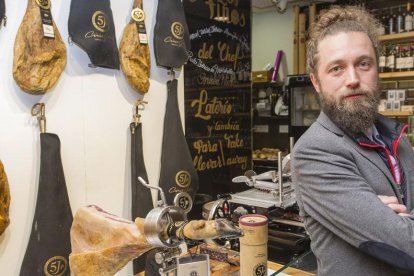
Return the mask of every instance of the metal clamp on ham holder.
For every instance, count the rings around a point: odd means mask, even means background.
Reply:
[[[156,247],[161,247],[174,248],[178,246],[183,242],[175,237],[169,237],[167,234],[171,231],[166,230],[171,227],[174,223],[187,221],[187,216],[185,212],[180,208],[175,206],[168,206],[166,203],[165,195],[163,191],[160,187],[153,186],[146,183],[145,180],[138,176],[139,181],[146,187],[151,189],[155,189],[159,191],[161,199],[158,203],[158,207],[151,210],[147,215],[145,219],[144,226],[144,231],[146,238],[150,244]]]
[[[149,212],[144,221],[144,231],[146,239],[151,246],[162,248],[162,251],[157,253],[155,257],[156,262],[162,266],[159,272],[162,274],[175,270],[177,266],[177,258],[181,253],[179,246],[188,240],[199,240],[219,238],[238,239],[242,234],[241,230],[233,225],[228,219],[218,219],[210,221],[201,220],[197,221],[188,221],[185,210],[179,207],[167,205],[165,195],[162,188],[150,185],[139,176],[138,179],[145,187],[158,190],[161,199],[158,203],[158,206]]]

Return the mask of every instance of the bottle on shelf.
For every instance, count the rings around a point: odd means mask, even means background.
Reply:
[[[404,22],[405,12],[403,12],[401,6],[400,6],[396,15],[396,33],[401,33],[405,31],[404,26]]]
[[[395,65],[395,71],[400,72],[404,70],[405,64],[403,49],[401,44],[398,45],[397,44],[395,50],[396,48]]]
[[[240,61],[237,66],[237,79],[239,82],[243,81],[244,75],[244,69],[242,64],[241,63]]]
[[[246,63],[245,65],[244,72],[244,81],[249,81],[251,78],[251,68],[250,63]]]
[[[390,11],[388,19],[388,34],[392,34],[396,33],[396,29],[395,28],[397,16],[396,13],[393,13],[393,9],[391,8],[390,7]]]
[[[403,71],[410,71],[409,60],[411,53],[410,54],[409,44],[407,43],[406,42],[403,46],[404,62]]]
[[[389,34],[389,23],[390,15],[390,11],[387,12],[384,8],[382,11],[383,11],[382,13],[383,15],[381,21],[382,25],[384,25],[385,29],[385,34]]]
[[[380,53],[379,58],[378,69],[380,73],[382,73],[387,72],[386,59],[387,59],[386,52],[386,45],[382,45],[380,48]]]
[[[384,22],[385,16],[384,10],[375,10],[375,14],[376,18],[380,21],[380,25],[378,30],[378,34],[381,35],[385,35],[386,33]]]
[[[395,56],[396,54],[395,49],[393,45],[390,45],[387,57],[386,62],[387,71],[390,72],[394,72],[395,70]]]
[[[413,47],[412,43],[408,43],[410,44],[407,44],[406,61],[406,67],[405,65],[407,71],[413,71],[414,69],[414,58]]]
[[[411,10],[410,15],[411,13],[412,21],[412,30],[410,31],[414,31],[414,9],[410,3]]]
[[[409,32],[413,30],[413,15],[411,9],[411,4],[412,3],[408,2],[406,8],[406,14],[404,20],[404,27],[406,32]]]
[[[400,49],[402,52],[401,70],[399,71],[408,71],[408,54],[409,56],[408,49],[408,45],[406,44],[401,44],[400,47],[401,47]]]

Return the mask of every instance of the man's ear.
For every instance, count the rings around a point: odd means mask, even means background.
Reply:
[[[319,94],[320,92],[320,85],[318,80],[315,74],[314,73],[310,73],[310,79],[315,89]]]

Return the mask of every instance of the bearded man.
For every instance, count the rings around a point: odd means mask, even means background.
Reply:
[[[296,186],[298,204],[311,240],[311,247],[317,259],[319,276],[364,275],[414,275],[414,154],[410,143],[404,135],[407,126],[377,114],[380,92],[378,85],[378,48],[377,31],[379,24],[374,17],[362,8],[349,6],[344,7],[334,6],[320,18],[311,30],[307,51],[307,65],[311,80],[319,96],[322,110],[317,120],[297,142],[292,153],[292,163],[293,181]]]

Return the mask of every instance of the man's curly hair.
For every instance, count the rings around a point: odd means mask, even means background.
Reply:
[[[327,36],[343,32],[361,32],[367,34],[371,41],[378,61],[379,54],[378,31],[380,23],[376,18],[362,7],[358,6],[338,6],[334,5],[326,13],[322,15],[318,21],[311,26],[309,34],[309,38],[307,44],[307,67],[308,73],[314,73],[317,75],[318,62],[319,58],[318,53],[318,42],[325,38]]]

